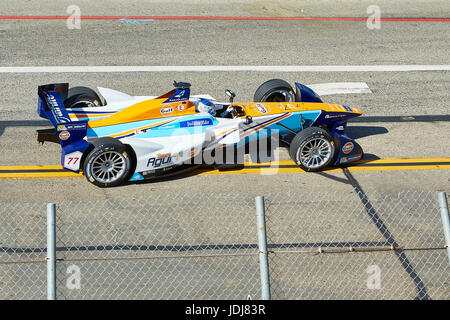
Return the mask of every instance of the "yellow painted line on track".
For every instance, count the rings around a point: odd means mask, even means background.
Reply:
[[[53,169],[55,170],[62,169],[62,166],[60,165],[27,165],[23,166],[0,166],[0,171],[4,170],[5,171],[24,170],[48,170]]]
[[[83,177],[83,175],[72,172],[67,171],[68,172],[30,172],[22,173],[24,172],[16,173],[0,173],[0,180],[3,179],[29,179],[50,178],[60,178],[79,177]]]
[[[437,170],[450,169],[450,165],[428,165],[424,166],[422,165],[418,165],[416,166],[413,165],[409,166],[388,166],[368,167],[364,167],[360,166],[350,167],[346,168],[350,171],[397,171],[418,170]]]
[[[279,173],[304,173],[305,171],[300,168],[246,168],[239,170],[224,170],[226,171],[215,170],[200,172],[199,175],[226,174],[267,174],[267,175]],[[394,171],[417,170],[423,170],[450,169],[450,165],[431,165],[429,166],[388,166],[366,167],[350,166],[346,168],[350,171]],[[324,170],[324,172],[334,172],[341,171],[343,168],[336,168],[332,169]]]
[[[354,163],[351,165],[355,165],[374,164],[387,163],[391,164],[416,163],[421,163],[428,162],[426,163],[447,162],[450,164],[450,158],[383,158],[385,159],[369,160],[361,160]],[[254,166],[271,165],[275,166],[276,165],[292,165],[295,163],[290,160],[285,161],[281,161],[261,163],[245,163],[245,166]]]
[[[355,163],[365,163],[363,162],[372,163],[412,163],[423,162],[450,162],[450,158],[383,158],[385,159],[380,159],[368,161],[361,160]]]
[[[368,161],[363,160],[353,164],[348,167],[348,171],[393,171],[416,170],[437,170],[450,169],[450,158],[428,158],[424,159],[418,158],[414,159],[396,158],[381,159]],[[0,166],[0,179],[28,179],[53,178],[83,177],[82,173],[78,174],[72,172],[63,170],[62,165],[29,165],[19,166]],[[229,174],[264,174],[269,175],[279,173],[300,173],[304,171],[298,167],[291,161],[276,161],[278,162],[258,163],[245,163],[244,168],[240,169],[219,170],[215,169],[201,168],[187,174],[194,173],[200,175]],[[333,172],[343,170],[340,168],[326,170],[326,172]]]

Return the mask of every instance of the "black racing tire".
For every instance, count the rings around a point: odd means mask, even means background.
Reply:
[[[79,86],[68,89],[68,97],[64,100],[64,104],[66,108],[76,108],[97,107],[104,105],[101,99],[97,93],[93,90],[87,87]]]
[[[331,164],[335,157],[336,150],[334,140],[326,130],[318,127],[309,127],[296,134],[289,147],[289,153],[291,158],[299,167],[308,172],[314,172],[323,170]]]
[[[95,141],[92,146],[83,163],[83,171],[87,180],[97,186],[105,188],[118,186],[129,180],[134,170],[135,164],[135,158],[128,146],[113,138],[102,138]]]
[[[287,82],[281,79],[272,79],[265,82],[259,86],[254,95],[254,102],[295,102],[295,95],[294,90],[291,85]]]

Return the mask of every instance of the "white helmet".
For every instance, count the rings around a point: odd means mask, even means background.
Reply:
[[[206,99],[201,98],[196,107],[196,111],[200,113],[208,113],[213,116],[217,115],[216,114],[216,111],[213,103]]]

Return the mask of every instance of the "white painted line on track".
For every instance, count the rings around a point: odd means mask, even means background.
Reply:
[[[202,66],[38,66],[20,66],[0,67],[0,73],[99,73],[103,72],[107,73],[116,72],[246,72],[340,72],[400,72],[423,71],[450,71],[450,65],[375,65],[335,66],[329,65],[301,66],[227,66],[223,65],[211,66],[206,65]]]
[[[339,82],[337,83],[326,83],[310,84],[306,86],[310,87],[314,91],[320,96],[328,95],[341,94],[359,94],[372,93],[372,92],[366,82]]]

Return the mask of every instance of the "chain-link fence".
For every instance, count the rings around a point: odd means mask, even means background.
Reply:
[[[116,200],[58,203],[56,213],[56,299],[248,299],[262,299],[262,293],[255,198],[249,195],[199,194],[187,194]],[[450,299],[449,261],[437,194],[433,192],[410,191],[399,193],[364,192],[357,190],[353,192],[315,193],[291,193],[287,192],[265,195],[265,215],[267,239],[270,291],[272,299]],[[19,204],[1,206],[0,214],[0,299],[47,299],[47,241],[46,205]]]
[[[45,263],[46,253],[46,208],[45,204],[2,204],[0,210],[0,299],[46,299],[46,267]]]
[[[446,255],[446,245],[438,201],[436,193],[430,192],[409,191],[393,194],[376,192],[366,193],[360,190],[352,193],[307,193],[293,197],[287,197],[281,193],[266,197],[266,210],[269,248],[273,251],[270,257],[270,268],[272,296],[277,299],[450,299],[450,273],[449,261]]]

